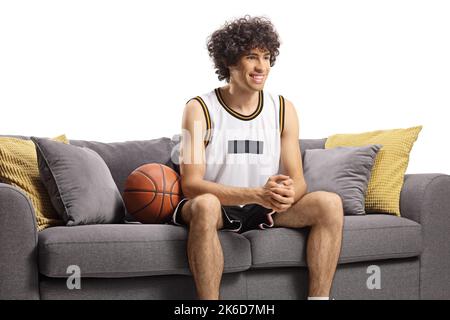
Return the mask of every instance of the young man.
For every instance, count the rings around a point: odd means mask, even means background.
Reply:
[[[307,245],[307,260],[309,271],[309,298],[328,299],[341,247],[343,220],[343,209],[341,199],[337,194],[322,191],[308,193],[303,173],[299,141],[299,125],[295,107],[290,101],[263,91],[265,82],[279,52],[279,38],[270,21],[264,18],[247,16],[225,24],[223,28],[214,32],[208,40],[208,51],[214,62],[219,80],[226,80],[227,84],[204,95],[191,99],[185,106],[182,122],[183,131],[180,158],[182,188],[185,198],[178,204],[173,216],[173,223],[187,226],[189,230],[187,253],[199,299],[218,299],[224,263],[223,252],[218,237],[218,230],[241,232],[258,228],[283,227],[294,228],[311,227]]]

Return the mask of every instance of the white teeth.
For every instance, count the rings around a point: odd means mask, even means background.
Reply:
[[[252,75],[251,77],[257,82],[262,82],[262,81],[264,77],[265,76],[260,76]]]

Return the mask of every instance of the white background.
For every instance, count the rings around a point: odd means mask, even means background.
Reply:
[[[206,49],[206,38],[227,20],[246,15],[263,15],[271,19],[279,32],[282,43],[279,58],[264,89],[277,94],[282,94],[296,106],[300,121],[300,138],[323,138],[336,133],[355,133],[375,130],[424,126],[411,154],[408,173],[440,172],[450,174],[449,128],[450,86],[450,1],[404,1],[392,0],[362,1],[270,1],[264,0],[188,1],[21,1],[0,1],[0,134],[51,136],[66,133],[69,139],[86,139],[106,142],[170,137],[181,130],[181,118],[184,105],[188,99],[222,85],[217,79]]]

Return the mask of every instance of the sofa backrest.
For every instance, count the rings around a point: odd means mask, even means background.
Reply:
[[[322,138],[324,139],[299,139],[300,147],[301,151],[302,161],[304,160],[305,151],[309,149],[324,149],[325,147],[326,138]]]
[[[70,144],[89,148],[97,152],[104,160],[110,170],[114,180],[120,192],[123,193],[127,177],[134,170],[140,166],[149,163],[161,163],[179,172],[178,167],[171,159],[171,152],[176,144],[169,138],[163,137],[158,139],[134,141],[107,143],[94,141],[74,140],[70,140]]]
[[[178,160],[181,134],[176,134],[171,138],[165,137],[149,140],[144,140],[108,143],[94,141],[78,140],[70,140],[70,144],[89,148],[97,152],[104,160],[110,170],[114,180],[120,192],[123,193],[126,180],[129,175],[133,170],[142,165],[148,163],[161,163],[173,169],[179,174],[179,165]],[[323,149],[327,138],[323,139],[300,139],[299,141],[303,160],[306,149]],[[25,139],[30,139],[26,136],[18,136],[6,135],[4,136]]]

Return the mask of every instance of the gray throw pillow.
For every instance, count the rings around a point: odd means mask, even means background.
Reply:
[[[49,194],[52,203],[58,213],[68,226],[87,224],[116,223],[122,221],[125,213],[125,208],[119,191],[104,160],[94,151],[90,149],[62,143],[43,138],[31,137],[36,146],[39,170],[41,179]]]
[[[371,170],[374,164],[376,156],[382,145],[377,144],[358,147],[338,147],[330,149],[311,149],[305,151],[304,165],[304,176],[308,188],[307,192],[322,191],[334,192],[341,197],[343,204],[345,215],[356,215],[365,214],[365,195],[371,174]]]

